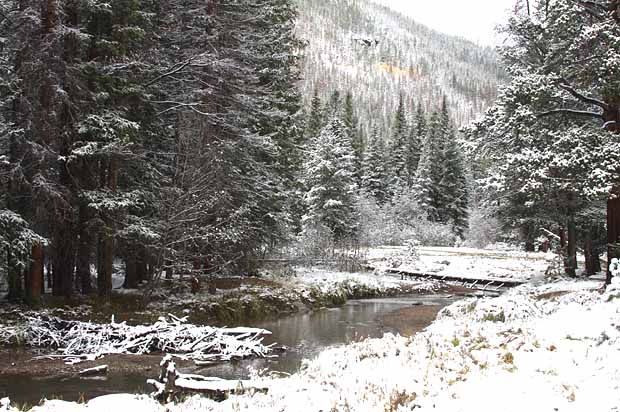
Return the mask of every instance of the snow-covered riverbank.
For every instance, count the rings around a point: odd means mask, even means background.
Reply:
[[[496,298],[464,299],[444,309],[434,323],[423,332],[411,338],[390,335],[323,352],[299,373],[284,379],[265,378],[263,382],[270,388],[268,394],[234,396],[220,403],[196,396],[176,405],[170,404],[163,407],[146,400],[136,401],[143,410],[195,411],[202,410],[227,411],[245,410],[286,411],[353,410],[361,411],[413,410],[466,411],[582,411],[587,410],[616,411],[620,402],[620,365],[617,361],[620,345],[620,290],[599,294],[600,283],[585,281],[563,281],[539,286],[524,285]],[[95,400],[84,406],[55,401],[34,409],[38,411],[98,410]],[[127,397],[107,397],[106,408],[112,409],[109,403],[126,402]]]

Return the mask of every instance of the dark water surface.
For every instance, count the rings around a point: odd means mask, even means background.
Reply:
[[[303,359],[310,359],[327,348],[358,341],[368,337],[380,337],[387,332],[395,332],[393,322],[390,328],[382,324],[381,317],[390,313],[417,305],[446,306],[458,298],[435,295],[421,295],[419,296],[349,301],[341,307],[324,309],[310,313],[293,315],[279,320],[257,322],[245,326],[261,327],[272,331],[273,335],[266,337],[264,342],[287,346],[288,350],[275,358],[255,359],[244,360],[205,367],[180,368],[181,372],[193,373],[230,379],[247,378],[251,369],[291,374],[299,370]],[[147,373],[116,373],[111,369],[107,376],[86,379],[77,377],[40,377],[28,375],[14,376],[0,376],[0,397],[9,396],[13,402],[35,404],[43,397],[75,401],[81,398],[88,399],[105,394],[129,392],[149,392],[152,388],[144,384],[147,378],[156,377],[158,371],[154,369]],[[429,319],[416,319],[418,324],[429,325],[433,320],[434,316],[422,315]],[[408,319],[402,319],[403,324]]]

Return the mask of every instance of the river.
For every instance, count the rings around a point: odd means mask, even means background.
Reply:
[[[180,371],[232,379],[248,378],[251,369],[291,374],[299,370],[303,360],[312,358],[325,349],[372,337],[380,337],[387,332],[414,333],[431,323],[440,308],[453,302],[456,298],[451,296],[431,295],[420,295],[411,297],[352,300],[340,307],[324,309],[304,314],[298,314],[277,320],[257,322],[248,326],[260,327],[272,331],[272,335],[265,338],[265,343],[275,343],[286,346],[287,350],[275,358],[251,359],[198,368],[185,365]],[[150,367],[137,373],[124,371],[118,372],[111,364],[108,376],[85,379],[77,377],[42,376],[32,373],[9,375],[0,375],[0,397],[9,396],[13,402],[35,404],[43,397],[74,401],[82,398],[87,399],[106,394],[124,392],[147,392],[152,389],[145,384],[146,379],[157,375],[156,366]],[[7,357],[5,352],[3,359],[33,357],[31,352],[20,353],[14,352]],[[160,356],[134,357],[136,362],[145,361],[155,365]],[[120,362],[134,362],[132,358],[126,357]],[[100,363],[108,363],[106,358]]]

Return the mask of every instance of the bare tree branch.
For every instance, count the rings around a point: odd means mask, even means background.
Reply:
[[[605,111],[611,110],[608,104],[600,100],[583,94],[570,85],[563,79],[558,83],[558,87],[567,92],[577,99],[585,103],[599,107]]]
[[[570,109],[555,109],[536,114],[537,118],[541,118],[557,114],[565,114],[583,117],[602,119],[602,113],[593,112]]]
[[[146,83],[144,86],[147,87],[161,80],[166,77],[173,75],[179,72],[192,63],[192,62],[200,56],[196,55],[191,57],[187,60],[183,62],[179,63],[169,71],[158,76],[152,80]]]

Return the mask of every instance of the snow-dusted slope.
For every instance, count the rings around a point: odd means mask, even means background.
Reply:
[[[408,106],[420,103],[428,110],[436,108],[440,104],[444,93],[448,98],[456,123],[462,124],[477,116],[495,97],[497,86],[504,74],[498,65],[494,51],[488,48],[482,48],[464,39],[441,34],[389,9],[366,0],[299,0],[300,11],[298,34],[307,41],[303,88],[305,97],[309,99],[316,87],[324,98],[336,88],[343,93],[351,90],[358,105],[359,116],[366,131],[370,121],[378,122],[380,129],[386,130],[395,110],[399,93],[404,93]]]

